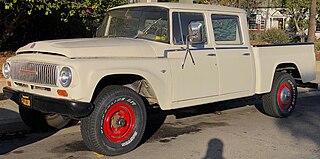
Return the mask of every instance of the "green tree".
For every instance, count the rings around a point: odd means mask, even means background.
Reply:
[[[0,0],[0,27],[2,31],[2,36],[0,42],[0,50],[5,46],[7,41],[14,33],[18,27],[22,24],[26,22],[33,17],[40,14],[44,16],[45,15],[49,15],[55,12],[60,13],[62,21],[67,22],[70,17],[76,16],[82,18],[83,23],[88,26],[88,29],[96,24],[100,23],[100,22],[108,9],[115,6],[125,4],[127,0],[82,0],[80,1],[58,0]]]
[[[279,0],[274,0],[273,3],[275,5],[280,6],[278,5],[284,2],[284,7],[285,7],[282,12],[290,17],[292,21],[294,31],[298,32],[297,33],[300,37],[300,41],[303,42],[305,41],[305,32],[308,27],[308,18],[310,14],[310,8],[311,0],[285,0],[287,1]],[[320,0],[317,0],[318,4],[318,9]]]
[[[292,20],[294,27],[300,37],[300,41],[303,42],[305,41],[305,30],[306,30],[308,25],[307,16],[308,16],[310,0],[291,0],[285,2],[285,8],[283,13],[288,15]]]

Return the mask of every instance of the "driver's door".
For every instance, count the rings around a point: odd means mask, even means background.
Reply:
[[[207,23],[205,20],[205,13],[185,12],[173,12],[172,15],[173,44],[171,48],[165,51],[170,62],[172,70],[172,80],[173,102],[176,103],[183,102],[200,100],[206,98],[218,95],[219,91],[219,75],[217,63],[217,58],[214,49],[208,45]],[[195,61],[195,64],[192,63],[192,60],[190,55],[187,56],[184,68],[182,68],[183,63],[185,57],[186,49],[186,44],[185,40],[188,33],[188,26],[191,22],[199,22],[203,24],[203,31],[202,35],[203,43],[199,45],[194,46],[190,46],[190,50],[193,57]],[[180,106],[182,107],[186,106],[185,104]]]

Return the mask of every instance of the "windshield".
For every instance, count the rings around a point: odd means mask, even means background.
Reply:
[[[157,41],[164,42],[169,42],[168,21],[168,9],[159,7],[153,7],[147,6],[149,7],[134,7],[118,9],[109,11],[101,27],[97,33],[97,37],[120,37],[135,38],[139,38]]]

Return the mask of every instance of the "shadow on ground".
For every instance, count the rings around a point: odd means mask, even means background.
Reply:
[[[9,99],[5,96],[4,97],[4,93],[0,93],[0,101],[3,100]]]
[[[20,118],[20,114],[15,111],[3,108],[0,108],[0,122],[1,120],[0,127],[0,155],[3,155],[8,153],[20,147],[31,144],[38,141],[48,137],[54,134],[55,132],[42,133],[38,132],[31,132],[29,128],[24,124]],[[19,150],[18,152],[15,153],[19,153]]]
[[[10,109],[8,108],[0,108],[0,137],[8,133],[12,133],[22,131],[28,131],[30,128],[24,124],[18,112]]]
[[[179,122],[167,123],[163,123],[168,115],[174,115],[178,119],[192,117],[207,114],[213,114],[220,115],[225,110],[242,107],[249,105],[258,105],[260,102],[259,97],[253,97],[251,98],[246,98],[228,101],[229,102],[220,102],[212,104],[208,104],[191,107],[180,109],[175,110],[163,111],[159,109],[152,109],[148,111],[148,117],[146,129],[142,142],[142,143],[146,142],[150,142],[157,141],[165,143],[175,139],[179,136],[185,134],[195,133],[200,131],[206,127],[213,127],[228,126],[228,123],[223,122],[219,121],[207,121],[209,120],[202,121],[198,121],[194,123],[183,124]]]
[[[204,158],[205,159],[224,159],[223,156],[223,149],[224,145],[222,141],[220,139],[214,138],[215,139],[211,139],[208,144],[208,147],[206,155]]]
[[[14,132],[16,133],[7,134],[0,137],[0,155],[4,155],[10,152],[15,153],[24,153],[19,151],[13,151],[16,149],[36,142],[46,138],[54,134],[56,132],[48,132],[44,133],[36,132],[31,133],[21,132]]]
[[[281,119],[277,120],[277,124],[280,130],[291,133],[291,135],[299,139],[307,139],[312,141],[318,145],[319,147],[320,145],[320,98],[319,94],[317,95],[300,98],[299,97],[296,109],[291,116],[285,119]]]

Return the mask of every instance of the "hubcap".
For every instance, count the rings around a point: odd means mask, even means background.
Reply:
[[[105,135],[110,141],[115,142],[121,142],[128,138],[132,132],[134,127],[134,112],[130,105],[124,102],[118,102],[109,108],[105,115],[103,123],[103,131]]]
[[[277,96],[279,106],[283,109],[288,109],[290,106],[292,101],[293,95],[292,89],[289,83],[285,82],[287,83],[283,83],[279,88]]]
[[[283,104],[288,104],[290,102],[291,98],[291,94],[290,90],[286,87],[284,87],[281,92],[280,94],[280,98]]]

